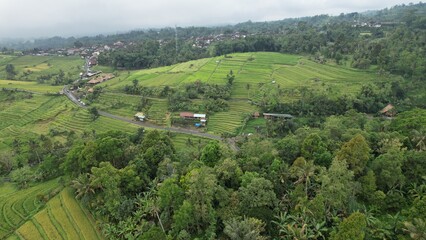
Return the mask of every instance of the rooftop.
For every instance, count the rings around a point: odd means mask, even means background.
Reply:
[[[281,117],[279,118],[294,118],[292,115],[288,114],[272,113],[263,113],[264,116]]]

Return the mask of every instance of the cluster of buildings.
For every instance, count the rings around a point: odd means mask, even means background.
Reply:
[[[99,74],[94,77],[87,82],[87,83],[91,85],[95,85],[101,83],[110,79],[114,78],[114,75],[110,73],[106,73],[102,74]]]
[[[353,27],[357,27],[374,28],[379,28],[387,26],[393,27],[404,23],[402,22],[382,22],[368,21],[364,22],[362,21],[354,20],[354,21],[351,26]]]
[[[194,123],[194,126],[197,127],[202,127],[206,126],[207,121],[206,114],[202,113],[182,112],[180,112],[179,117],[184,120],[188,120],[188,122],[190,122]],[[135,119],[143,122],[147,120],[147,116],[142,112],[139,112],[134,115]]]
[[[196,125],[194,126],[198,127],[205,126],[207,121],[206,116],[206,114],[195,113],[189,112],[182,112],[181,111],[180,116],[182,119],[186,119],[199,120],[199,122],[194,124]]]
[[[354,20],[353,24],[350,26],[355,27],[361,27],[376,28],[380,28],[382,25],[380,23],[374,22],[363,22],[355,20]]]
[[[247,37],[247,35],[239,32],[233,32],[235,33],[227,34],[220,34],[212,35],[197,37],[192,37],[189,39],[194,41],[193,46],[193,47],[204,48],[208,47],[210,45],[215,42],[219,42],[221,41],[228,40],[243,39]]]
[[[64,56],[80,56],[84,58],[88,59],[90,65],[93,66],[98,64],[98,56],[103,52],[123,48],[125,48],[130,45],[136,44],[132,42],[128,43],[125,43],[121,41],[117,41],[112,44],[108,45],[104,45],[96,44],[91,46],[81,47],[75,47],[55,49],[49,49],[47,50],[39,49],[24,53],[25,54],[29,54],[37,56],[47,56],[51,55]]]

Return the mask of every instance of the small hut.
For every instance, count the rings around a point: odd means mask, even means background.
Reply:
[[[145,122],[146,117],[144,113],[143,112],[139,112],[135,114],[134,117],[138,120],[143,122],[144,120]]]
[[[389,117],[394,117],[396,114],[397,113],[395,107],[391,104],[389,104],[381,110],[380,111],[379,113],[384,116]]]

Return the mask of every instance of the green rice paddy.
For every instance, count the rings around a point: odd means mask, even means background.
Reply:
[[[107,93],[103,94],[95,104],[106,111],[124,116],[131,117],[136,112],[135,107],[140,99],[123,93],[124,86],[131,85],[133,80],[138,80],[140,85],[146,87],[160,87],[165,86],[176,87],[199,80],[206,83],[223,85],[227,83],[226,75],[232,70],[235,76],[233,84],[229,111],[217,113],[208,116],[208,124],[207,131],[215,134],[228,133],[234,133],[241,123],[245,116],[257,110],[255,106],[248,104],[248,100],[259,101],[264,94],[265,88],[275,86],[283,91],[282,101],[291,101],[299,98],[301,93],[299,89],[303,87],[317,91],[323,91],[332,96],[338,96],[344,94],[355,94],[364,83],[384,80],[372,73],[334,64],[321,64],[300,56],[276,53],[262,52],[254,53],[239,53],[218,57],[196,60],[170,66],[152,69],[124,72],[118,77],[101,84]],[[153,122],[164,126],[164,117],[167,112],[167,106],[158,99],[154,99],[148,113],[153,116]],[[116,108],[111,106],[122,100],[122,107]]]
[[[93,218],[76,200],[70,189],[66,188],[48,202],[45,207],[22,225],[15,231],[14,236],[20,239],[50,239],[54,240],[59,239],[104,239],[97,229]]]

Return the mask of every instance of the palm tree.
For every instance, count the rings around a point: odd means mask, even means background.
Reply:
[[[156,217],[158,221],[163,232],[165,233],[165,231],[164,227],[162,223],[162,221],[159,215],[160,209],[158,202],[158,197],[154,197],[156,198],[152,198],[149,202],[148,200],[147,203],[146,207],[148,212],[152,217]]]
[[[165,233],[165,230],[162,221],[160,217],[160,210],[158,197],[157,195],[157,191],[156,187],[158,183],[158,179],[154,179],[148,191],[143,194],[143,197],[139,197],[138,205],[143,211],[147,213],[152,217],[157,218],[159,224],[163,232]]]
[[[315,176],[315,171],[316,173],[317,168],[313,162],[314,161],[306,161],[303,157],[299,157],[301,158],[296,159],[291,168],[290,167],[290,171],[293,177],[297,177],[298,179],[293,183],[295,184],[304,183],[305,187],[305,193],[307,197],[308,195],[308,189],[311,183],[311,178]]]
[[[404,222],[404,224],[405,228],[403,230],[409,234],[412,239],[418,240],[422,240],[426,239],[426,224],[425,220],[418,218],[414,218],[413,222]]]
[[[245,218],[241,221],[235,218],[225,222],[225,227],[223,231],[230,239],[235,240],[262,240],[267,238],[261,236],[261,232],[264,231],[264,223],[258,219],[252,218]]]
[[[426,149],[426,133],[422,130],[412,130],[411,135],[412,135],[411,140],[415,146],[418,151],[425,151]]]
[[[296,216],[289,215],[288,212],[282,213],[278,216],[276,216],[277,221],[271,221],[278,226],[280,236],[284,239],[293,240],[321,239],[325,239],[326,234],[328,231],[325,221],[321,222],[316,222],[315,219],[308,217],[306,213],[304,208],[301,213]]]
[[[413,184],[412,185],[412,189],[409,190],[409,193],[413,199],[419,199],[426,195],[426,185],[424,184],[418,185],[415,183]]]
[[[281,213],[277,216],[274,217],[278,220],[272,222],[277,225],[279,230],[279,234],[285,239],[287,236],[289,239],[290,235],[290,231],[288,227],[292,224],[294,223],[294,221],[293,216],[289,215],[288,212],[279,212]]]
[[[91,184],[90,180],[91,174],[87,173],[85,174],[81,174],[75,179],[71,181],[71,187],[73,187],[76,191],[76,199],[82,199],[83,201],[87,201],[91,195],[95,194],[95,189],[93,185]]]

